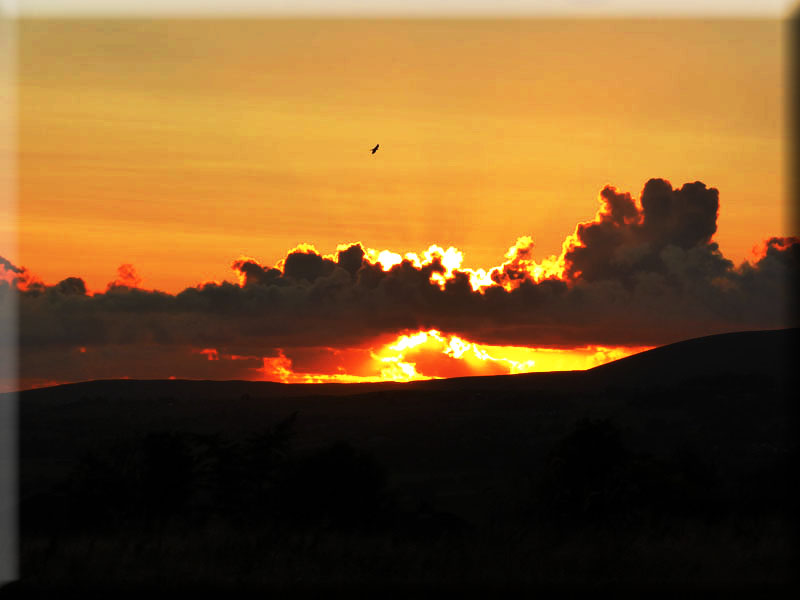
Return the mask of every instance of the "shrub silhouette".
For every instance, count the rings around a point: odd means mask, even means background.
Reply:
[[[279,471],[291,457],[291,441],[294,436],[297,413],[293,413],[274,427],[251,435],[243,443],[232,443],[217,439],[210,449],[209,454],[212,465],[207,478],[216,511],[242,524],[269,517],[274,510],[274,490]]]
[[[61,503],[60,517],[73,526],[91,530],[106,529],[128,524],[150,527],[163,525],[166,520],[185,509],[192,493],[195,472],[190,435],[160,432],[148,434],[135,442],[120,443],[106,450],[87,453],[80,461],[67,480],[54,491],[53,498]]]
[[[49,492],[27,499],[22,506],[23,526],[38,530],[75,529],[94,531],[129,526],[156,528],[177,517],[205,518],[214,512],[228,517],[261,511],[277,464],[287,456],[295,414],[273,428],[253,435],[243,443],[232,443],[214,435],[168,432],[152,432],[133,440],[121,441],[109,447],[88,452],[79,461],[66,480]]]
[[[560,441],[550,453],[544,472],[538,479],[534,495],[534,506],[539,516],[560,527],[571,525],[640,525],[643,517],[680,516],[710,516],[716,508],[714,504],[716,479],[714,470],[691,451],[681,450],[667,460],[632,451],[623,444],[620,430],[607,419],[597,420],[584,419],[577,422],[574,430]]]
[[[185,435],[170,433],[152,433],[144,438],[141,448],[141,471],[139,475],[143,516],[147,525],[160,524],[186,507],[193,490],[195,474],[195,462],[190,446],[191,440]]]
[[[22,499],[20,509],[22,532],[46,532],[53,535],[83,531],[94,532],[116,528],[131,519],[135,503],[133,498],[137,493],[137,483],[129,476],[126,466],[130,448],[118,445],[103,454],[89,453],[83,457],[67,479],[50,490]]]
[[[388,514],[391,503],[386,486],[386,476],[383,469],[371,455],[358,451],[347,442],[337,442],[295,462],[283,471],[280,483],[276,491],[280,515],[296,527],[307,528],[329,528],[343,530],[368,529],[378,526]]]
[[[622,495],[626,492],[623,472],[629,459],[629,452],[623,447],[619,430],[607,420],[592,421],[583,419],[577,423],[574,431],[561,440],[550,454],[545,471],[537,490],[539,503],[547,517],[558,522],[565,520],[590,521],[606,517],[618,504]]]

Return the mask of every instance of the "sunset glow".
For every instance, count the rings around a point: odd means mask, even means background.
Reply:
[[[292,361],[282,351],[277,357],[263,358],[263,367],[256,369],[263,380],[287,383],[312,383],[335,382],[345,383],[391,381],[402,382],[462,376],[511,374],[539,372],[584,370],[649,349],[649,347],[620,347],[614,348],[595,346],[567,349],[483,345],[470,342],[456,335],[446,335],[436,329],[398,335],[396,339],[377,348],[369,348],[370,361],[362,367],[373,374],[356,375],[341,373],[309,373],[293,371]],[[215,350],[202,350],[212,360],[218,360]],[[326,365],[328,371],[332,365]]]
[[[800,21],[788,11],[723,8],[724,0],[680,0],[659,8],[631,0],[405,0],[389,8],[360,0],[329,0],[188,2],[186,14],[166,7],[174,0],[140,0],[128,14],[95,0],[26,0],[0,24],[0,132],[0,258],[0,423],[0,488],[11,491],[0,518],[13,521],[0,555],[10,557],[11,591],[175,590],[223,592],[375,587],[375,583],[452,590],[571,587],[720,587],[789,582],[794,573],[785,553],[794,521],[785,483],[793,478],[791,416],[799,317],[800,225],[789,203],[800,191],[792,101],[800,96]]]
[[[652,347],[714,333],[786,327],[788,279],[796,272],[800,240],[785,216],[785,29],[779,20],[549,19],[253,19],[42,19],[21,19],[18,30],[18,215],[4,226],[19,243],[0,247],[0,293],[19,309],[20,385],[99,378],[251,379],[287,382],[390,381],[585,369]]]
[[[725,254],[737,262],[747,258],[755,237],[795,234],[785,216],[784,30],[779,20],[435,20],[129,20],[30,19],[19,24],[19,247],[0,248],[0,254],[49,281],[79,275],[91,290],[102,290],[121,264],[134,264],[144,287],[175,293],[200,281],[223,281],[232,257],[244,255],[272,265],[299,242],[311,242],[323,253],[332,253],[342,241],[357,240],[379,252],[416,253],[421,263],[430,245],[459,249],[474,287],[488,285],[487,270],[509,259],[502,254],[517,239],[532,236],[542,278],[554,270],[543,261],[560,254],[564,236],[592,213],[591,198],[607,183],[636,194],[648,177],[711,182],[728,199],[717,238]],[[398,257],[386,253],[380,263],[387,266]],[[446,267],[460,259],[452,253],[442,262]]]

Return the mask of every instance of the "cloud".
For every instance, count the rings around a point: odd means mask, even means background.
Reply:
[[[638,273],[647,272],[665,273],[668,269],[664,252],[670,253],[671,248],[687,251],[701,247],[709,257],[714,256],[717,267],[723,270],[733,265],[719,254],[717,245],[711,242],[716,226],[719,207],[719,195],[716,189],[707,187],[701,182],[686,184],[676,190],[664,179],[651,179],[645,184],[638,207],[629,194],[617,192],[613,187],[607,186],[600,193],[601,206],[595,221],[579,224],[565,254],[566,274],[569,279],[580,278],[585,281],[615,280],[632,285]]]
[[[239,278],[241,285],[267,285],[278,282],[282,274],[279,269],[271,268],[264,268],[252,259],[244,258],[236,261],[232,264],[232,268],[238,272],[240,276]]]
[[[19,274],[23,272],[23,269],[17,267],[5,258],[0,256],[0,266],[4,270]]]
[[[54,285],[19,286],[15,281],[0,281],[0,293],[19,295],[21,363],[28,376],[81,346],[92,350],[74,358],[84,360],[96,350],[124,347],[131,364],[138,349],[161,366],[172,354],[211,347],[223,355],[293,359],[299,369],[310,369],[333,351],[361,348],[404,331],[436,329],[482,344],[552,347],[583,345],[658,345],[692,337],[737,330],[781,328],[797,324],[788,300],[800,259],[800,239],[769,238],[759,259],[736,266],[722,255],[713,239],[719,208],[719,191],[694,181],[674,190],[666,180],[650,179],[637,200],[608,186],[599,193],[600,207],[594,219],[578,225],[564,243],[562,255],[536,262],[531,238],[521,238],[508,254],[506,263],[480,275],[468,269],[454,268],[440,248],[422,258],[410,254],[386,271],[377,254],[356,243],[340,247],[335,255],[325,257],[306,244],[293,250],[277,266],[265,266],[248,257],[232,263],[239,282],[205,283],[174,294],[136,288],[140,281],[131,265],[120,266],[119,277],[105,292],[88,296],[82,280],[72,276]],[[230,375],[241,376],[242,361],[229,360]],[[2,258],[0,266],[17,274],[23,271]]]
[[[58,283],[56,287],[59,292],[64,295],[86,295],[86,287],[84,282],[82,279],[74,277],[69,277]]]
[[[42,289],[44,289],[44,284],[34,277],[23,267],[18,267],[4,257],[0,256],[0,282],[4,282],[19,290],[26,290],[32,287]]]
[[[108,290],[115,288],[135,288],[139,286],[142,280],[137,274],[133,265],[131,264],[123,264],[118,267],[118,278],[108,284]]]

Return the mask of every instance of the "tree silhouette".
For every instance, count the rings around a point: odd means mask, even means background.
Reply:
[[[285,470],[277,491],[280,514],[297,526],[307,528],[330,528],[348,530],[375,527],[386,513],[390,503],[385,472],[372,456],[357,450],[347,442],[337,442],[297,461]]]
[[[706,517],[719,508],[715,503],[717,479],[715,470],[693,452],[684,448],[663,459],[631,450],[623,444],[621,431],[608,419],[577,421],[574,430],[557,443],[549,455],[544,471],[536,482],[533,505],[539,516],[559,527],[594,525],[640,526],[643,518],[671,516],[677,517],[698,516]]]
[[[279,470],[285,466],[291,455],[291,442],[294,436],[297,416],[296,412],[271,428],[252,434],[242,442],[235,443],[218,440],[213,447],[212,456],[213,465],[210,477],[216,511],[243,525],[259,520],[268,519],[274,511],[276,486]]]
[[[620,495],[620,476],[628,456],[627,450],[623,447],[618,429],[606,420],[582,420],[577,423],[574,431],[563,439],[550,454],[545,472],[538,490],[542,506],[549,517],[560,521],[565,519],[586,521],[602,517],[609,510],[611,501]]]

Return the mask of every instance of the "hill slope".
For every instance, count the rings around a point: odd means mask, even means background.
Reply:
[[[675,383],[698,378],[716,378],[722,376],[760,375],[783,381],[792,376],[793,359],[800,329],[791,329],[729,333],[692,339],[663,346],[599,366],[588,371],[595,380],[622,386],[631,385]]]

